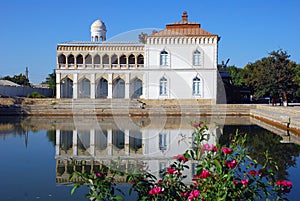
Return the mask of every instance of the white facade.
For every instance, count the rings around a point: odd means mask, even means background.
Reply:
[[[57,67],[56,71],[57,83],[57,98],[89,98],[93,99],[98,98],[128,98],[151,99],[200,99],[207,100],[208,103],[215,103],[217,95],[217,76],[218,36],[201,29],[200,24],[188,21],[188,17],[186,12],[184,12],[181,21],[172,24],[168,24],[164,30],[158,32],[154,32],[145,38],[145,43],[139,42],[110,42],[106,41],[106,27],[102,21],[96,20],[91,27],[91,42],[70,42],[58,44],[57,49]]]

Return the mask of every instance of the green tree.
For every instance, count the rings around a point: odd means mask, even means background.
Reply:
[[[297,88],[295,86],[294,72],[296,67],[296,63],[289,60],[290,55],[287,54],[287,52],[280,49],[280,50],[270,52],[268,57],[263,58],[253,63],[251,63],[245,66],[244,79],[246,85],[253,90],[256,97],[265,96],[277,96],[280,94],[286,94],[290,97],[293,96]]]
[[[239,68],[233,65],[234,66],[229,66],[226,68],[228,73],[230,74],[232,83],[235,86],[240,87],[244,85],[244,77],[243,79],[244,74],[244,70],[243,68]]]
[[[12,76],[14,77],[6,76],[2,78],[2,79],[11,81],[17,84],[26,86],[30,86],[30,84],[29,80],[25,75],[21,74],[17,75]]]
[[[41,83],[43,84],[47,84],[49,88],[53,90],[53,91],[55,95],[56,89],[56,74],[54,69],[53,71],[50,75],[49,73],[47,78],[46,76],[46,80],[43,82]]]
[[[296,86],[295,87],[296,89],[294,95],[295,99],[297,99],[297,101],[300,101],[300,86],[299,88],[300,84],[300,64],[297,64],[295,68],[294,73],[295,74],[293,80],[294,81]]]
[[[299,87],[300,85],[300,64],[297,64],[294,70],[295,74],[293,80]]]

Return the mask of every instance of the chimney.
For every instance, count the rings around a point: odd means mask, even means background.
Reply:
[[[188,23],[188,16],[186,11],[184,11],[182,17],[182,22],[184,23]]]

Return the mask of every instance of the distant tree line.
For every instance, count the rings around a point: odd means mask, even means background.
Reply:
[[[24,75],[22,74],[18,74],[20,75],[15,75],[11,77],[12,76],[6,76],[2,78],[1,79],[10,81],[23,86],[31,86],[31,85],[28,78]]]
[[[238,68],[235,66],[228,66],[226,69],[231,77],[232,87],[240,91],[244,90],[248,90],[255,98],[264,97],[275,97],[273,98],[286,97],[290,101],[300,101],[300,64],[297,64],[289,59],[290,55],[285,51],[279,48],[279,50],[270,52],[268,57],[265,57],[252,63],[247,64],[244,68]]]

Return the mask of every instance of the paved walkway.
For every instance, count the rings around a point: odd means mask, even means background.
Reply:
[[[300,133],[300,105],[298,104],[291,104],[287,107],[282,106],[262,105],[257,105],[255,109],[251,109],[250,111],[250,115],[256,118],[261,119],[262,119],[273,122],[277,125],[283,127],[287,127]]]

